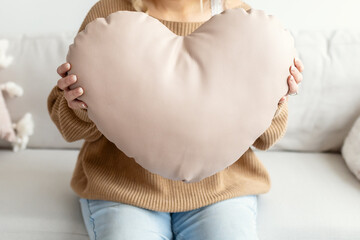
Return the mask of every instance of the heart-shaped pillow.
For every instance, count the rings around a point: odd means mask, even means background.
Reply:
[[[237,161],[261,134],[270,126],[280,99],[288,92],[287,77],[295,55],[294,40],[290,33],[284,29],[276,18],[259,10],[253,10],[249,13],[240,8],[226,10],[212,17],[187,36],[176,35],[157,19],[142,12],[130,11],[117,11],[104,18],[98,18],[88,24],[84,30],[78,33],[70,47],[66,60],[73,66],[68,74],[77,74],[78,80],[70,89],[80,86],[84,89],[84,94],[78,98],[88,105],[88,115],[105,137],[145,169],[169,179],[187,182],[197,182],[222,170]]]

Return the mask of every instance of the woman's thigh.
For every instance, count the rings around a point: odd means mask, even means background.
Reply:
[[[257,195],[247,195],[233,198],[218,202],[204,207],[189,211],[184,212],[172,213],[172,222],[173,232],[176,240],[254,240],[258,240],[256,225],[257,209]]]
[[[79,198],[83,219],[88,233],[91,240],[135,240],[139,239],[156,240],[172,240],[171,219],[170,214],[165,212],[159,212],[117,202],[101,200],[92,200],[83,198]]]

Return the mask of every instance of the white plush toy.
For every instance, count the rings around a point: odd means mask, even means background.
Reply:
[[[344,141],[341,151],[343,158],[344,158],[347,165],[353,174],[360,180],[360,115],[357,120],[355,122],[347,136]]]
[[[12,144],[13,151],[18,152],[16,151],[25,149],[29,140],[29,136],[33,134],[34,125],[31,113],[27,113],[16,123],[12,123],[5,101],[3,93],[5,93],[10,97],[18,97],[23,95],[23,89],[17,84],[13,82],[7,82],[0,85],[0,138],[4,139]],[[0,40],[0,69],[3,69],[7,67],[12,63],[14,57],[6,56],[6,51],[10,43],[6,40]]]
[[[13,61],[13,57],[11,56],[7,56],[6,53],[7,50],[9,45],[9,41],[5,39],[1,40],[0,41],[0,69],[8,67],[12,62]]]

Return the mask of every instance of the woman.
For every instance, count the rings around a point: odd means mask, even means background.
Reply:
[[[267,171],[250,148],[231,166],[199,182],[191,183],[170,180],[149,172],[119,150],[100,133],[93,122],[87,116],[86,103],[75,99],[84,93],[81,87],[72,90],[68,87],[76,82],[76,75],[66,76],[71,67],[69,63],[64,63],[56,69],[61,78],[48,97],[49,114],[66,141],[71,142],[82,139],[86,139],[80,151],[71,182],[72,189],[78,194],[85,226],[91,239],[133,239],[178,239],[215,240],[258,239],[256,231],[257,199],[258,194],[265,193],[270,190],[270,179]],[[181,35],[189,34],[215,14],[229,8],[241,7],[250,11],[249,5],[236,0],[223,2],[215,0],[199,2],[195,0],[102,0],[94,5],[87,15],[79,30],[82,31],[88,23],[98,17],[105,17],[113,12],[121,10],[134,11],[142,11],[156,18],[176,34]],[[299,60],[294,61],[294,65],[290,71],[288,81],[289,89],[288,94],[281,99],[271,125],[252,145],[258,149],[265,150],[271,147],[285,132],[287,120],[287,95],[296,94],[298,85],[302,80],[303,63]]]

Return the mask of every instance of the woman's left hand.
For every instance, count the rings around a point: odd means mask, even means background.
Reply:
[[[298,88],[298,84],[300,84],[303,79],[303,75],[300,73],[304,70],[304,66],[301,60],[297,58],[294,58],[294,65],[290,67],[289,72],[290,70],[290,74],[287,80],[289,88],[289,90],[287,94],[283,97],[281,99],[279,102],[279,104],[286,100],[287,100],[288,95],[295,94],[297,93]]]

